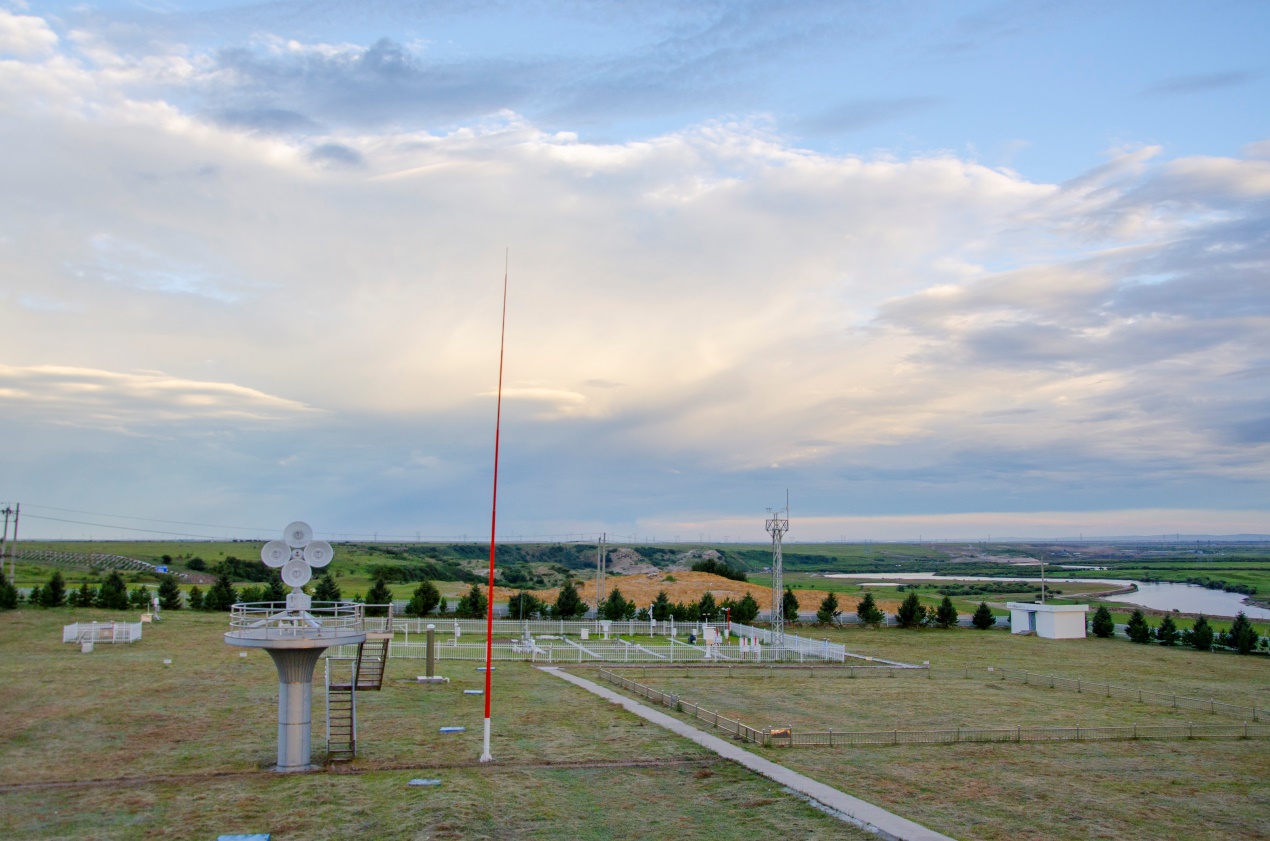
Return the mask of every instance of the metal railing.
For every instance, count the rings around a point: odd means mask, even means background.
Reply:
[[[363,605],[350,602],[314,602],[306,610],[288,611],[285,602],[261,602],[257,603],[238,603],[231,606],[229,635],[245,639],[332,639],[364,633]]]
[[[600,677],[626,690],[662,705],[690,715],[695,719],[708,723],[713,727],[724,731],[746,742],[761,743],[764,737],[764,733],[737,720],[729,718],[699,705],[684,700],[679,696],[668,693],[637,683],[608,670],[601,669]]]
[[[965,728],[930,730],[843,731],[804,732],[785,728],[765,732],[763,744],[776,747],[830,747],[864,745],[940,744],[966,742],[1124,741],[1133,740],[1222,738],[1227,739],[1270,739],[1270,726],[1245,723],[1239,724],[1124,725],[1120,726],[1072,727]]]
[[[110,622],[105,623],[92,622],[88,623],[75,623],[63,627],[63,643],[131,643],[142,638],[142,623],[132,623]]]
[[[855,731],[851,730],[799,731],[792,727],[758,729],[684,699],[681,695],[665,692],[629,679],[611,670],[600,669],[601,678],[627,691],[710,724],[744,741],[771,747],[831,747],[861,745],[892,745],[984,742],[1116,741],[1146,739],[1182,739],[1215,738],[1235,739],[1270,738],[1270,726],[1259,724],[1163,724],[1081,727],[958,728],[954,729]]]
[[[1033,684],[1085,693],[1099,694],[1104,696],[1166,705],[1176,709],[1185,709],[1232,716],[1254,721],[1263,721],[1270,717],[1270,710],[1253,706],[1231,704],[1210,699],[1193,698],[1177,694],[1119,686],[1076,678],[1066,678],[1057,676],[1003,668],[993,668],[989,676],[1003,680],[1015,680],[1025,684]]]

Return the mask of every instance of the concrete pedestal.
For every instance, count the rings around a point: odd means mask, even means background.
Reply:
[[[226,634],[226,642],[235,646],[264,649],[269,653],[276,667],[279,683],[277,764],[273,770],[284,773],[308,771],[316,768],[311,763],[312,694],[312,680],[315,666],[324,650],[332,645],[355,644],[365,641],[365,633],[344,633],[339,635],[329,634],[327,638],[299,638],[279,639]]]
[[[315,666],[324,648],[305,649],[266,649],[273,660],[279,679],[277,771],[282,772],[311,770],[312,679]]]

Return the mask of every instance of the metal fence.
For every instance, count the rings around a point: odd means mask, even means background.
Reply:
[[[63,627],[63,643],[131,643],[142,638],[142,623],[99,622],[75,623]]]
[[[764,738],[764,733],[737,720],[728,718],[691,702],[684,701],[681,697],[648,687],[630,680],[608,670],[601,670],[600,674],[602,678],[626,690],[662,705],[688,714],[746,742],[761,743]]]
[[[1001,680],[1015,680],[1025,684],[1032,684],[1112,697],[1166,705],[1176,709],[1185,709],[1232,716],[1254,721],[1265,721],[1270,714],[1270,710],[1253,706],[1231,704],[1210,699],[1198,699],[1171,693],[1165,693],[1137,688],[1123,687],[1075,678],[1067,678],[1012,669],[994,668],[991,675]]]
[[[699,646],[673,640],[649,645],[618,640],[596,640],[578,641],[564,639],[498,642],[492,646],[493,659],[551,664],[612,663],[662,665],[689,663],[741,665],[819,663],[823,662],[799,651],[772,647],[759,647],[742,651],[739,645]],[[485,660],[485,642],[462,642],[460,637],[435,640],[435,652],[438,660]],[[426,642],[422,637],[417,641],[390,641],[389,656],[393,658],[426,659]],[[336,656],[348,656],[353,647],[338,647],[331,649]]]
[[[1051,727],[971,728],[926,730],[840,731],[798,731],[791,727],[758,729],[727,717],[673,694],[639,683],[607,669],[600,669],[601,678],[631,693],[691,716],[746,742],[775,747],[832,747],[862,745],[889,745],[1003,742],[1114,741],[1148,739],[1186,739],[1209,738],[1234,739],[1270,738],[1270,726],[1259,724],[1202,724]]]
[[[1119,741],[1149,739],[1199,739],[1204,738],[1237,739],[1270,739],[1270,726],[1245,723],[1239,724],[1134,725],[1091,727],[1049,727],[967,728],[932,730],[846,731],[800,732],[789,727],[765,732],[764,744],[779,747],[829,747],[865,745],[941,744],[967,742],[1045,742],[1068,741]]]

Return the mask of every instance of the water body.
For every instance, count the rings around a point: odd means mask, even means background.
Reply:
[[[1179,583],[1149,583],[1124,579],[1047,577],[1046,583],[1104,583],[1111,586],[1127,587],[1132,584],[1137,584],[1138,592],[1106,597],[1110,601],[1160,610],[1176,610],[1186,613],[1201,613],[1211,617],[1233,617],[1242,610],[1249,619],[1270,620],[1270,610],[1246,604],[1242,594],[1213,590],[1195,585]],[[929,573],[884,573],[830,574],[825,577],[847,579],[864,579],[860,583],[883,585],[900,584],[909,581],[1011,581],[1039,583],[1039,578],[999,576],[946,576]]]

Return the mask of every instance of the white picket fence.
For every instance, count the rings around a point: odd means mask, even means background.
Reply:
[[[132,643],[142,638],[142,623],[98,622],[68,624],[63,629],[63,643]]]

